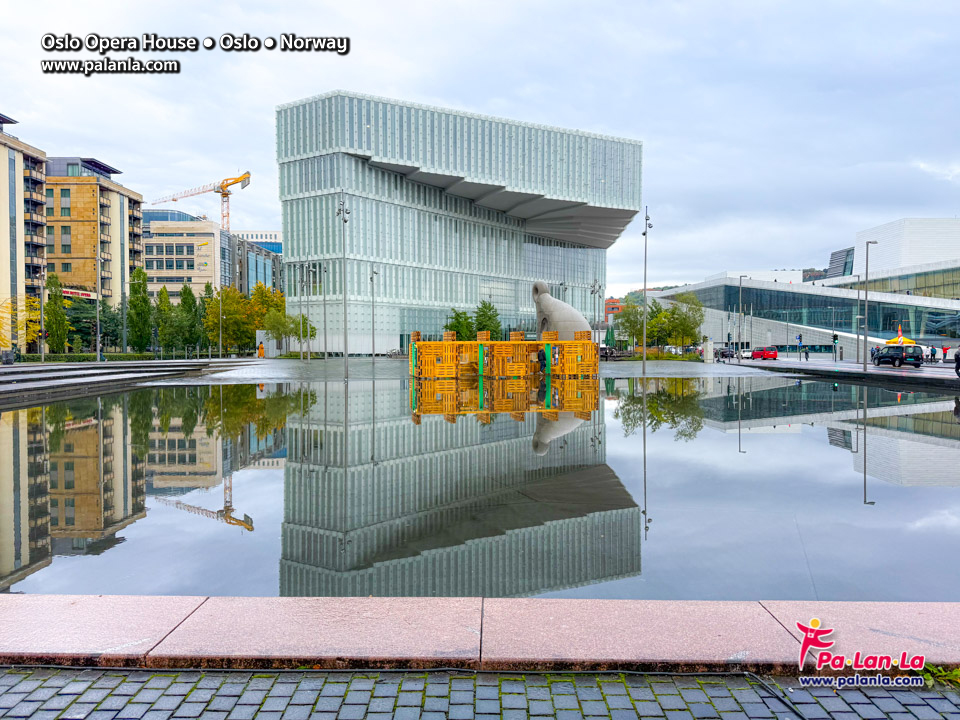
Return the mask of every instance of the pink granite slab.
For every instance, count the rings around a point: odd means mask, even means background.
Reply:
[[[212,598],[148,655],[147,664],[152,667],[244,667],[248,668],[316,666],[321,667],[477,667],[480,653],[481,598]]]
[[[128,666],[141,664],[147,652],[204,602],[204,597],[182,597],[0,594],[0,664],[30,663],[37,664]]]
[[[800,641],[802,634],[796,625],[798,621],[808,625],[812,617],[821,620],[821,628],[831,628],[834,632],[825,638],[836,642],[829,652],[851,656],[859,650],[862,654],[887,654],[899,656],[903,651],[915,655],[924,654],[927,661],[939,665],[960,666],[960,603],[925,602],[828,602],[806,601],[763,601],[763,605]],[[808,656],[807,668],[813,656]]]
[[[777,671],[796,665],[799,643],[756,602],[726,602],[619,600],[487,599],[484,603],[482,669],[627,669],[689,671],[725,669]]]

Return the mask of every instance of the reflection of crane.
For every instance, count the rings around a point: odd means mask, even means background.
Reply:
[[[250,532],[254,530],[253,521],[251,517],[245,514],[242,520],[233,516],[232,493],[232,476],[226,476],[224,480],[224,506],[222,510],[214,511],[163,497],[155,497],[158,501],[166,505],[231,525],[238,526]]]
[[[229,178],[213,183],[163,197],[153,202],[154,205],[177,200],[210,192],[215,192],[221,195],[221,225],[223,229],[229,232],[230,226],[229,196],[233,193],[227,188],[240,183],[241,190],[250,184],[251,178],[250,172],[248,171],[237,177]]]

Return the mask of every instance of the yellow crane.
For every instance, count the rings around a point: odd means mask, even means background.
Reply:
[[[241,189],[247,187],[251,180],[251,173],[247,171],[237,177],[229,178],[181,192],[166,196],[155,201],[151,204],[156,205],[202,194],[209,192],[219,193],[221,197],[221,227],[229,233],[230,227],[230,217],[229,198],[232,193],[228,188],[239,184]]]
[[[163,497],[154,498],[161,503],[169,506],[231,525],[238,526],[250,532],[254,531],[253,520],[246,513],[242,519],[233,516],[232,493],[232,475],[228,475],[223,481],[224,493],[224,509],[215,511],[184,503],[179,500],[175,500]]]

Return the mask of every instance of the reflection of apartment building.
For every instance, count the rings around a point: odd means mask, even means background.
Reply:
[[[0,336],[6,336],[6,342],[0,349],[10,349],[13,344],[24,345],[17,336],[16,323],[18,312],[23,312],[25,296],[40,297],[44,259],[45,194],[45,153],[23,142],[4,131],[4,125],[16,124],[16,120],[0,114],[0,144],[4,165],[0,175]]]
[[[325,384],[312,408],[301,417],[288,419],[280,595],[370,595],[503,596],[526,595],[639,574],[642,514],[605,461],[602,416],[598,412],[588,421],[562,417],[567,434],[542,432],[551,420],[528,413],[521,423],[508,415],[498,415],[487,425],[467,416],[452,424],[440,416],[424,416],[419,425],[410,420],[408,392],[398,382],[351,383],[346,398],[344,385]],[[554,436],[545,454],[534,453],[534,435]]]
[[[46,251],[48,272],[57,274],[65,287],[97,291],[117,308],[127,294],[131,270],[142,265],[142,196],[118,183],[112,177],[122,172],[94,158],[67,157],[50,157],[47,162],[46,211]]]
[[[50,547],[47,472],[44,438],[40,421],[41,413],[39,409],[6,412],[0,415],[0,528],[0,593],[9,590],[10,586],[50,563]]]
[[[95,416],[67,421],[59,447],[51,449],[49,468],[51,534],[54,540],[54,554],[71,554],[79,552],[97,552],[117,542],[116,533],[145,515],[145,481],[142,463],[132,455],[126,409],[123,405],[99,409]]]

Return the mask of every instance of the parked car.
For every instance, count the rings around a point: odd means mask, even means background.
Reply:
[[[717,349],[716,348],[715,353],[716,357],[720,359],[724,359],[733,358],[735,355],[733,348],[721,347]]]
[[[924,362],[923,350],[920,346],[914,345],[890,345],[882,347],[875,355],[873,361],[875,366],[879,366],[882,364],[890,364],[894,367],[899,367],[904,364],[908,364],[918,368],[922,366]]]
[[[757,347],[752,350],[751,359],[758,360],[765,360],[769,359],[776,360],[778,359],[778,352],[776,347]]]

